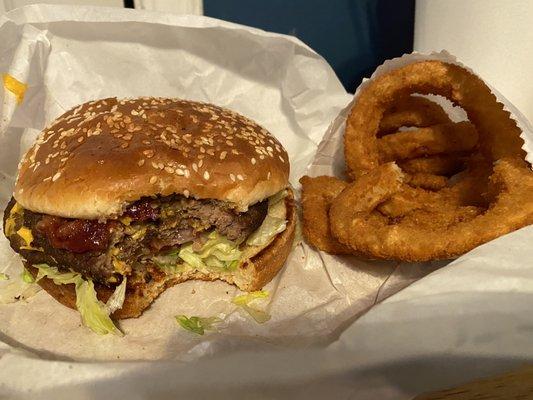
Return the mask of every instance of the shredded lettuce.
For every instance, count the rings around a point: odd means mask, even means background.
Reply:
[[[53,280],[55,284],[74,284],[76,293],[76,306],[81,315],[82,323],[94,332],[102,335],[110,333],[122,336],[122,332],[116,327],[110,317],[110,313],[121,307],[125,296],[126,278],[116,289],[106,305],[97,298],[92,280],[84,280],[80,273],[68,272],[64,273],[59,271],[56,267],[52,267],[46,264],[33,265],[38,268],[37,282],[45,276]]]
[[[219,323],[223,320],[217,317],[210,317],[206,318],[194,316],[188,317],[184,315],[175,316],[176,320],[180,326],[184,329],[202,336],[206,330],[210,330],[214,329],[214,325]]]
[[[9,280],[9,276],[5,273],[0,273],[0,280]]]
[[[219,268],[231,271],[237,267],[242,253],[239,249],[236,243],[232,242],[216,232],[211,232],[208,236],[206,242],[199,251],[194,251],[192,243],[181,247],[178,253],[179,258],[192,267],[197,269],[210,268]]]
[[[273,195],[268,199],[269,203],[269,206],[273,206],[286,197],[287,197],[288,193],[287,190],[283,190]]]
[[[250,246],[259,246],[261,247],[269,244],[276,235],[282,232],[286,229],[287,224],[284,204],[279,204],[287,195],[287,191],[283,190],[274,195],[269,198],[269,206],[267,215],[258,229],[251,234],[246,240],[246,244]]]
[[[21,278],[24,282],[29,283],[34,283],[35,281],[34,277],[31,274],[26,268],[23,268],[23,272],[21,274]]]
[[[271,319],[271,315],[264,311],[251,306],[249,304],[258,299],[266,298],[270,295],[267,291],[262,290],[258,291],[252,292],[242,295],[237,296],[231,301],[236,305],[242,308],[246,312],[257,322],[261,324],[266,322]]]
[[[37,281],[41,280],[43,277],[47,277],[52,280],[56,285],[65,284],[79,284],[83,280],[80,274],[72,272],[68,272],[64,273],[59,271],[57,267],[52,267],[46,264],[37,264],[33,266],[38,268],[38,272],[36,280]]]
[[[109,315],[106,305],[97,299],[96,293],[93,282],[89,279],[88,281],[82,280],[76,286],[76,306],[81,315],[83,324],[96,333],[102,335],[112,333],[121,336],[122,332],[115,326]]]
[[[116,287],[112,295],[110,296],[105,305],[107,311],[109,315],[118,310],[122,308],[125,298],[126,292],[127,278],[124,276],[121,284]]]
[[[180,260],[178,255],[179,249],[174,249],[172,251],[152,257],[152,259],[160,269],[167,270],[173,271],[176,267]]]
[[[260,227],[249,236],[246,242],[248,245],[255,246],[263,246],[267,244],[279,233],[283,232],[286,228],[287,221],[283,218],[278,218],[273,216],[267,215],[264,220]]]

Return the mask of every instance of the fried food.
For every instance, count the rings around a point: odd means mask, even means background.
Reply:
[[[473,150],[478,142],[478,136],[475,128],[470,122],[464,121],[457,123],[451,123],[441,124],[419,129],[399,132],[377,139],[377,149],[379,153],[379,159],[380,163],[384,163],[401,159],[409,159],[422,156]]]
[[[318,249],[333,254],[347,254],[354,253],[350,249],[337,241],[331,234],[328,213],[331,203],[342,190],[346,187],[347,183],[337,178],[326,176],[322,176],[314,178],[305,176],[300,179],[302,186],[302,199],[303,217],[302,232],[307,242]]]
[[[425,261],[455,257],[499,236],[533,223],[533,173],[524,158],[519,128],[483,81],[462,67],[438,61],[421,61],[394,70],[371,81],[360,92],[348,118],[344,139],[347,170],[353,181],[337,187],[340,192],[335,198],[331,192],[315,221],[308,222],[309,236],[316,230],[312,224],[319,221],[326,225],[329,217],[329,230],[320,225],[329,241],[344,247],[343,251],[370,258],[406,261]],[[442,95],[464,109],[470,121],[460,123],[442,122],[412,130],[398,131],[399,124],[423,124],[419,121],[412,123],[395,108],[412,93]],[[322,183],[316,182],[316,193],[325,186],[325,176]],[[382,136],[382,130],[394,127],[396,131]]]
[[[469,214],[475,213],[478,214],[485,209],[480,203],[477,205],[469,205],[468,200],[459,195],[460,191],[458,187],[448,188],[444,190],[436,191],[431,191],[420,188],[415,188],[404,185],[400,191],[394,194],[387,200],[376,208],[380,213],[397,221],[407,222],[409,219],[419,222],[437,214],[441,215],[441,222],[443,215],[448,214],[448,220],[455,218],[458,213],[459,218],[463,212],[458,212],[461,208],[463,211],[467,209]],[[429,219],[430,223],[436,224],[435,219]]]
[[[406,168],[399,164],[405,172],[409,172],[408,181],[411,186],[424,188],[434,191],[446,187],[448,183],[446,173],[452,170],[460,171],[457,166],[458,162],[442,162],[445,157],[451,158],[445,152],[454,152],[458,149],[470,150],[476,145],[477,135],[474,131],[469,135],[466,131],[475,129],[467,123],[454,124],[440,105],[426,98],[415,95],[406,97],[400,97],[390,108],[386,110],[381,120],[378,135],[378,150],[382,161],[402,161],[406,158],[413,160],[413,163],[406,164]],[[423,128],[415,131],[399,131],[399,129],[416,127]],[[442,158],[429,159],[433,156]],[[422,156],[421,158],[412,158]]]
[[[446,176],[451,176],[459,172],[464,169],[465,165],[464,159],[466,155],[462,155],[455,153],[450,154],[442,154],[405,160],[401,160],[397,162],[398,166],[405,172],[412,174],[423,173]]]
[[[419,208],[400,217],[389,217],[378,210],[379,205],[388,201],[404,190],[404,175],[394,163],[388,163],[378,167],[348,186],[333,202],[330,211],[331,231],[338,240],[356,252],[371,258],[417,261],[452,258],[464,253],[481,244],[526,225],[533,223],[533,204],[530,200],[533,190],[533,174],[524,161],[514,157],[508,157],[498,161],[495,165],[489,181],[489,191],[494,190],[498,193],[486,209],[482,210],[478,207],[458,205],[453,213],[445,209]]]
[[[483,81],[476,76],[460,66],[434,60],[413,63],[376,78],[361,91],[348,117],[344,140],[345,157],[349,174],[355,179],[367,172],[373,170],[385,161],[379,156],[377,135],[384,112],[393,105],[396,99],[411,93],[438,94],[447,98],[464,109],[471,123],[475,126],[479,136],[479,143],[482,153],[489,159],[494,161],[510,156],[519,156],[523,158],[525,154],[521,147],[522,143],[517,126]]]
[[[386,110],[380,122],[378,136],[382,136],[389,133],[397,131],[400,127],[426,127],[447,122],[451,122],[450,118],[440,105],[424,97],[412,95],[400,98]]]
[[[442,189],[446,187],[448,183],[448,178],[444,176],[424,173],[413,173],[415,174],[410,174],[406,177],[406,181],[410,186],[423,188],[424,189],[435,191]]]

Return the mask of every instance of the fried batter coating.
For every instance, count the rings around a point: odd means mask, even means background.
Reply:
[[[350,254],[354,252],[337,241],[331,234],[330,230],[328,213],[331,203],[342,190],[346,187],[347,183],[337,178],[326,176],[322,176],[314,178],[305,176],[300,179],[302,186],[302,198],[303,220],[302,228],[303,234],[307,242],[318,249],[333,254]]]
[[[473,150],[477,144],[478,136],[475,128],[470,122],[464,121],[457,123],[447,123],[419,129],[399,132],[385,136],[377,140],[377,145],[380,162],[383,163],[403,159],[409,159],[422,156]]]
[[[424,97],[411,95],[411,96],[399,98],[384,114],[379,126],[379,137],[389,133],[397,131],[400,127],[426,127],[447,122],[451,122],[450,118],[440,105],[431,100]]]
[[[410,64],[376,78],[360,92],[347,120],[344,142],[345,157],[349,174],[355,179],[386,161],[379,157],[377,134],[384,112],[392,106],[397,98],[413,93],[430,94],[438,94],[447,98],[464,109],[470,122],[475,126],[479,135],[480,149],[488,159],[494,161],[511,156],[518,156],[524,159],[525,153],[521,148],[523,141],[519,136],[520,132],[516,124],[498,101],[490,89],[481,79],[460,66],[435,60],[429,60]]]
[[[456,257],[486,242],[512,231],[533,223],[533,173],[522,159],[515,157],[507,157],[495,163],[487,189],[496,193],[486,208],[467,205],[461,205],[461,197],[456,197],[458,204],[456,208],[441,201],[432,204],[425,199],[416,199],[423,207],[414,209],[410,214],[408,210],[392,211],[390,202],[388,212],[397,216],[386,215],[378,207],[405,191],[404,175],[394,163],[388,163],[380,166],[349,185],[335,200],[330,208],[330,222],[332,235],[355,252],[372,258],[401,260],[406,261],[424,261]],[[442,195],[457,196],[466,184],[470,184],[466,178]],[[416,196],[433,196],[423,192],[417,191]]]
[[[465,155],[455,153],[451,154],[442,154],[405,160],[396,161],[397,163],[403,171],[411,174],[422,173],[437,175],[448,176],[448,177],[457,173],[464,169],[465,165],[464,159]]]
[[[437,191],[446,187],[448,183],[448,178],[444,176],[437,175],[424,173],[416,173],[414,174],[409,174],[405,181],[411,186],[423,188],[428,190]]]

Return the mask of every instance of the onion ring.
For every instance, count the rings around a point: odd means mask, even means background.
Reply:
[[[433,191],[436,191],[445,188],[448,184],[448,178],[444,176],[424,173],[416,173],[412,174],[409,174],[408,178],[406,178],[406,181],[410,186],[417,187]]]
[[[430,94],[439,94],[447,98],[464,109],[470,121],[477,128],[481,150],[486,157],[493,161],[510,156],[519,156],[524,159],[525,153],[521,148],[523,142],[519,136],[520,132],[513,120],[509,118],[509,114],[497,100],[488,87],[481,79],[460,66],[434,60],[413,63],[373,79],[360,93],[349,115],[344,138],[345,156],[348,172],[354,179],[382,164],[383,160],[379,157],[377,133],[384,113],[397,99],[413,93]]]
[[[473,150],[477,143],[478,137],[475,127],[471,123],[464,121],[465,122],[440,124],[429,127],[414,130],[397,132],[397,133],[385,136],[377,140],[377,145],[380,163],[384,163],[401,159],[409,159],[427,155],[431,155],[454,152]]]
[[[318,249],[333,254],[347,254],[354,253],[349,248],[341,244],[331,235],[329,221],[328,213],[331,203],[342,190],[346,187],[347,183],[334,177],[324,176],[313,178],[305,176],[300,179],[302,186],[302,232],[307,242]]]
[[[450,176],[455,174],[464,169],[465,165],[464,159],[466,155],[452,154],[443,154],[406,160],[399,160],[397,163],[403,171],[411,174],[422,173],[437,175]]]
[[[400,99],[393,104],[384,114],[379,126],[379,137],[389,133],[397,131],[400,127],[425,127],[448,122],[451,122],[450,118],[440,105],[424,97],[413,95]]]
[[[530,199],[533,192],[533,174],[524,161],[514,157],[508,157],[496,162],[487,188],[497,193],[487,209],[482,212],[471,206],[459,206],[455,212],[450,214],[445,211],[428,210],[425,220],[409,218],[392,219],[376,210],[379,205],[391,199],[395,195],[402,192],[404,175],[394,163],[383,164],[346,187],[331,205],[329,214],[332,234],[342,243],[350,247],[353,251],[372,258],[411,261],[423,261],[452,258],[464,253],[481,244],[524,226],[533,223],[533,203]]]

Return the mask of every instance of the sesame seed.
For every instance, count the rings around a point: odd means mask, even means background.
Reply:
[[[79,143],[83,142],[84,138],[84,136],[80,136],[77,140]]]
[[[255,165],[256,163],[256,159],[252,157],[251,160],[252,165]]]
[[[177,175],[183,175],[185,174],[183,170],[179,168],[178,167],[175,171]]]
[[[143,166],[145,162],[145,161],[144,159],[140,159],[137,164],[139,165],[137,166]]]
[[[284,157],[278,156],[280,160],[284,163],[286,161],[282,158]]]
[[[152,184],[154,184],[157,180],[157,176],[153,176],[151,177],[149,182]]]
[[[232,180],[234,183],[236,179],[234,174],[230,173],[232,174],[229,175],[231,180]]]
[[[203,159],[200,159],[199,164],[198,162],[198,166],[200,169],[203,165]]]
[[[195,172],[198,172],[198,167],[196,163],[194,163],[193,162],[192,167]]]
[[[167,172],[170,173],[174,173],[174,169],[171,167],[167,166],[163,169]]]
[[[190,192],[186,189],[183,191],[183,195],[188,198],[190,194]]]
[[[271,174],[270,170],[267,175],[267,180],[270,180]]]
[[[222,151],[220,154],[220,158],[221,160],[225,159],[225,158],[227,154],[227,153],[226,151]]]
[[[143,154],[149,158],[153,157],[154,155],[154,150],[150,149],[146,150],[145,151],[144,149]]]
[[[185,177],[188,178],[189,178],[190,174],[189,170],[187,169],[185,169],[184,172]]]
[[[52,177],[52,181],[54,182],[62,175],[60,174],[62,173],[58,172]]]
[[[130,145],[126,142],[121,144],[121,148],[126,148]]]
[[[237,177],[237,179],[243,181],[244,179],[242,175],[238,174]]]
[[[203,177],[205,180],[209,180],[210,176],[209,172],[207,171],[205,171],[203,175]]]

